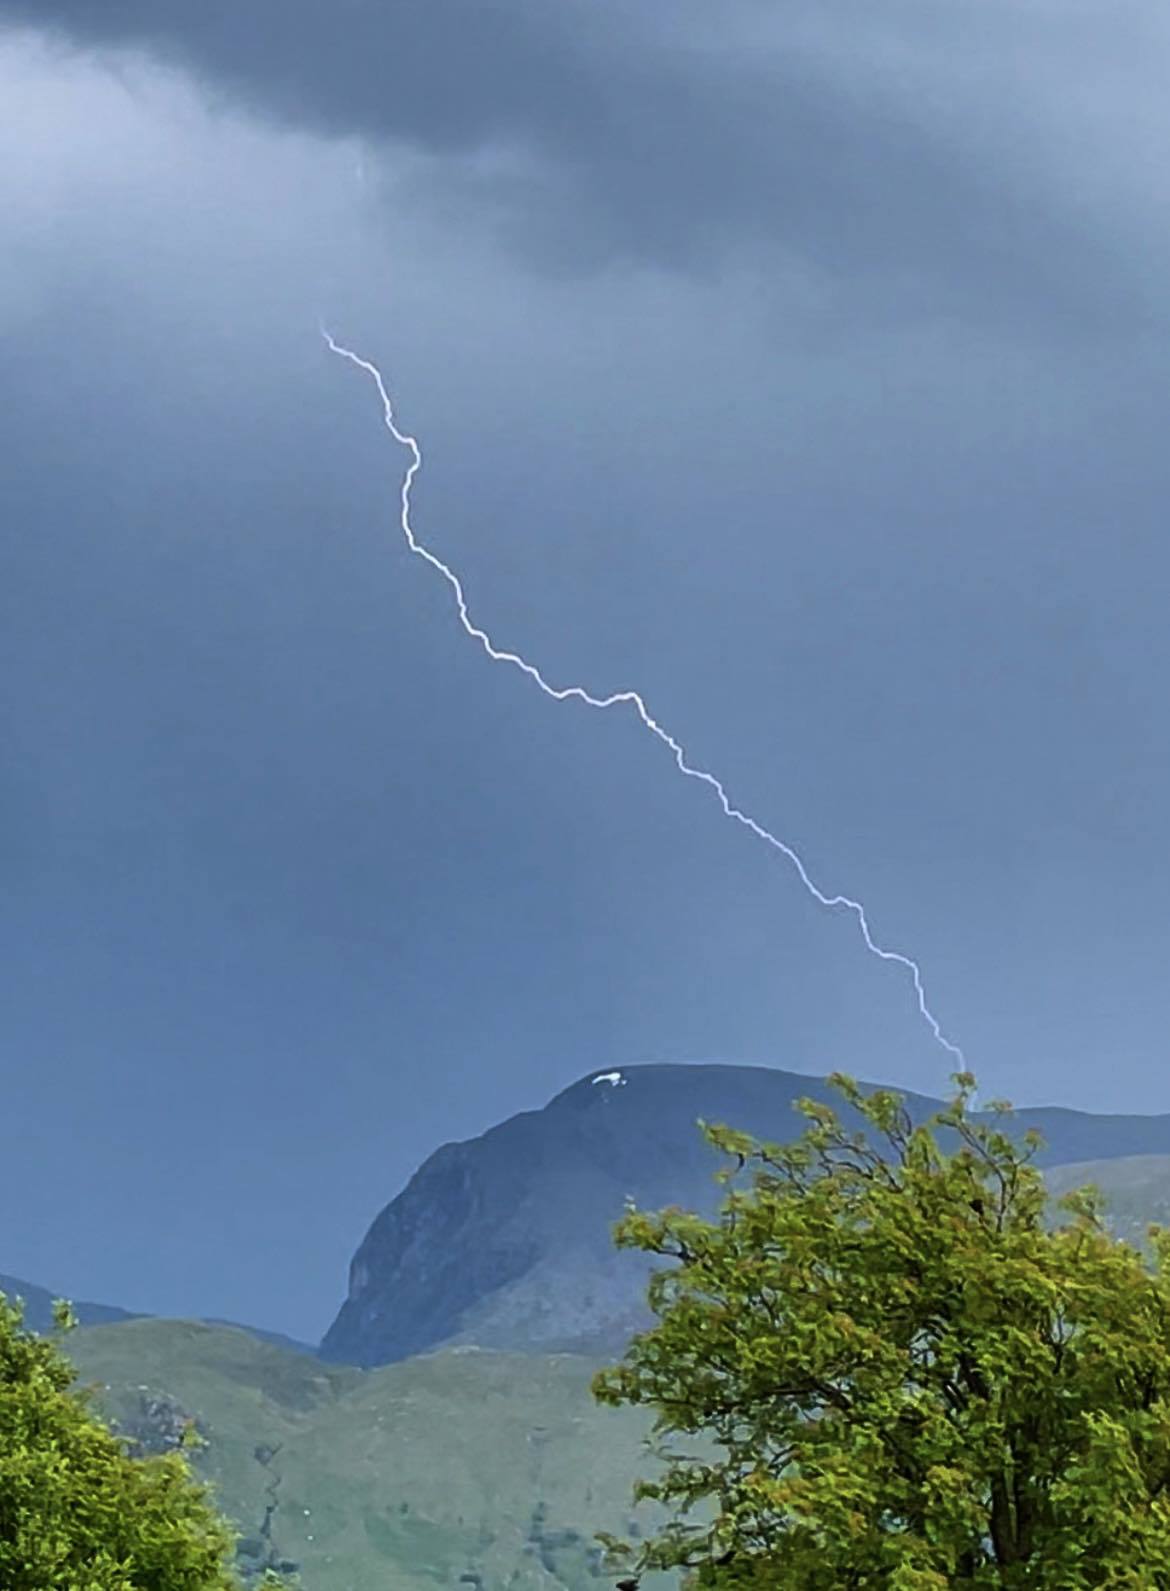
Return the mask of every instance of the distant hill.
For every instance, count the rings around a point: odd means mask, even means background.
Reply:
[[[1140,1247],[1145,1244],[1147,1226],[1152,1223],[1170,1227],[1170,1155],[1136,1155],[1108,1160],[1086,1161],[1058,1166],[1046,1171],[1046,1181],[1054,1198],[1089,1183],[1098,1184],[1107,1201],[1106,1217],[1111,1230],[1119,1237]]]
[[[242,1532],[240,1567],[257,1573],[265,1562],[299,1565],[304,1585],[320,1591],[433,1591],[440,1585],[468,1591],[594,1591],[600,1582],[595,1530],[653,1529],[659,1517],[648,1503],[631,1508],[632,1481],[655,1470],[642,1445],[650,1423],[642,1410],[600,1408],[588,1391],[593,1366],[588,1360],[452,1350],[372,1372],[324,1365],[229,1328],[142,1319],[76,1331],[65,1342],[83,1383],[97,1386],[100,1410],[143,1452],[173,1448],[188,1417],[207,1444],[195,1456],[196,1469],[215,1485],[219,1504]],[[646,1579],[646,1591],[675,1585],[672,1576]]]
[[[299,1354],[317,1357],[316,1345],[305,1343],[286,1334],[218,1317],[201,1317],[197,1323],[212,1326],[220,1326],[242,1331],[259,1340]]]
[[[13,1302],[19,1297],[24,1303],[24,1322],[32,1330],[39,1333],[47,1333],[53,1327],[52,1308],[54,1299],[63,1295],[12,1276],[0,1274],[0,1292]],[[135,1313],[113,1306],[81,1300],[70,1300],[81,1325],[104,1325],[136,1318]]]
[[[55,1298],[68,1297],[81,1326],[97,1326],[150,1317],[114,1306],[82,1300],[73,1300],[67,1292],[54,1292],[42,1286],[0,1273],[0,1292],[10,1300],[22,1299],[24,1304],[23,1321],[31,1331],[44,1334],[53,1328],[52,1304]],[[234,1327],[262,1340],[303,1354],[316,1355],[314,1347],[280,1333],[210,1317],[206,1324]]]
[[[648,1266],[642,1255],[614,1251],[609,1232],[628,1195],[646,1209],[674,1203],[710,1213],[718,1200],[713,1175],[719,1163],[696,1129],[697,1118],[726,1123],[776,1141],[790,1141],[808,1124],[791,1106],[800,1095],[837,1100],[821,1079],[766,1068],[654,1065],[590,1075],[559,1094],[544,1109],[518,1114],[471,1141],[446,1145],[430,1156],[404,1189],[375,1219],[351,1262],[349,1295],[321,1344],[321,1355],[331,1362],[371,1366],[395,1362],[442,1344],[470,1343],[507,1350],[612,1354],[646,1321],[644,1298]],[[1170,1155],[1170,1116],[1094,1115],[1053,1107],[1023,1109],[1011,1120],[1013,1132],[1036,1127],[1046,1139],[1040,1166]],[[906,1103],[917,1120],[938,1109],[939,1100],[908,1094]]]

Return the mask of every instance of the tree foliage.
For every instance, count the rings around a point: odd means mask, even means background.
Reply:
[[[686,1565],[699,1586],[837,1591],[845,1587],[921,1591],[945,1588],[1170,1588],[1170,1233],[1150,1228],[1152,1259],[1109,1236],[1094,1188],[1067,1195],[1055,1226],[1035,1157],[1039,1135],[1009,1138],[999,1102],[988,1126],[969,1115],[974,1077],[958,1072],[951,1104],[915,1127],[897,1095],[881,1089],[866,1096],[848,1076],[830,1080],[866,1126],[852,1133],[826,1104],[799,1102],[811,1125],[793,1146],[771,1146],[724,1127],[704,1127],[710,1143],[734,1158],[723,1208],[714,1223],[681,1211],[628,1212],[615,1231],[618,1244],[672,1259],[650,1282],[656,1325],[633,1340],[622,1363],[597,1375],[593,1393],[604,1402],[644,1404],[655,1409],[662,1477],[637,1489],[668,1504],[673,1521],[639,1549],[603,1537],[634,1571]]]
[[[124,1445],[93,1412],[88,1394],[75,1386],[75,1374],[56,1337],[38,1337],[23,1328],[21,1310],[0,1294],[0,1585],[7,1591],[239,1591],[229,1566],[235,1538],[178,1452],[146,1459],[130,1458]],[[74,1324],[66,1305],[57,1305],[56,1318],[61,1331]]]

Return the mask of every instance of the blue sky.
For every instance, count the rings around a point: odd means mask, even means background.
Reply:
[[[444,585],[405,552],[395,526],[401,470],[370,387],[322,348],[317,323],[379,362],[424,453],[414,525],[461,572],[477,619],[559,683],[635,689],[742,806],[799,849],[822,888],[863,898],[878,938],[920,960],[932,1005],[991,1094],[1105,1110],[1170,1110],[1166,681],[1168,311],[1166,18],[1153,3],[785,6],[442,4],[249,6],[0,0],[0,87],[8,130],[0,160],[0,803],[5,1100],[2,1269],[132,1308],[232,1316],[316,1337],[342,1300],[346,1262],[370,1219],[432,1148],[545,1100],[584,1071],[648,1060],[734,1060],[944,1089],[951,1062],[919,1020],[905,975],[868,958],[850,918],[816,908],[786,865],[727,822],[630,717],[552,704],[461,636]]]

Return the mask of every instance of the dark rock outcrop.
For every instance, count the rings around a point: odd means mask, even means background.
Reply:
[[[180,1402],[168,1393],[144,1385],[139,1387],[136,1406],[116,1422],[116,1429],[123,1438],[131,1455],[137,1457],[155,1456],[177,1451],[193,1438],[201,1444],[209,1441],[209,1432],[205,1422],[185,1408]]]

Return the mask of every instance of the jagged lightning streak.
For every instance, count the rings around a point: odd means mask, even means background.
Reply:
[[[416,538],[410,519],[410,492],[423,459],[416,438],[399,430],[382,374],[375,364],[338,343],[323,326],[321,332],[330,350],[368,375],[374,382],[382,405],[384,425],[396,442],[410,450],[411,460],[402,482],[400,526],[410,552],[428,563],[448,584],[455,598],[460,622],[467,635],[479,643],[491,661],[511,665],[530,678],[545,695],[558,702],[573,699],[598,710],[624,706],[632,708],[646,729],[669,749],[681,774],[707,786],[715,795],[726,817],[740,824],[790,862],[807,892],[824,908],[844,908],[855,917],[867,950],[879,959],[898,964],[911,974],[919,1011],[935,1038],[961,1065],[965,1062],[962,1050],[946,1036],[927,1003],[920,968],[910,956],[883,947],[874,940],[863,904],[844,895],[828,896],[817,887],[797,852],[730,801],[720,780],[707,771],[689,764],[683,746],[653,718],[640,694],[628,689],[601,698],[578,686],[555,687],[546,680],[537,667],[518,654],[502,650],[471,619],[461,581],[448,565]]]

